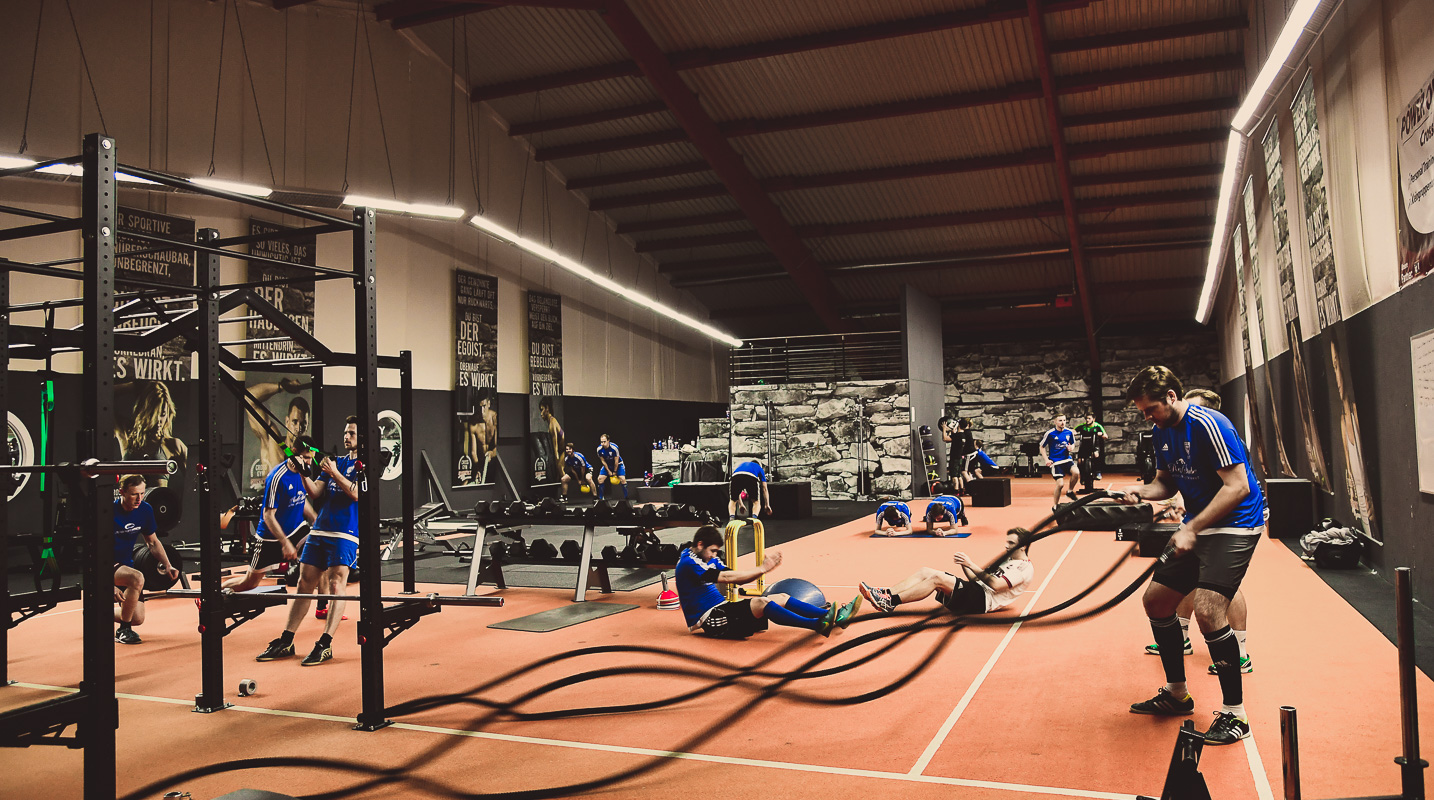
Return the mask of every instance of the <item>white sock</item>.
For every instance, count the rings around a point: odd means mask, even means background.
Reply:
[[[1247,721],[1246,711],[1242,703],[1239,705],[1222,705],[1221,710],[1222,712],[1229,713],[1235,716],[1236,718]]]
[[[1187,683],[1182,681],[1177,683],[1166,683],[1165,690],[1177,699],[1184,700],[1188,695]]]
[[[1240,654],[1242,658],[1247,658],[1246,640],[1247,632],[1243,630],[1235,630],[1231,628],[1239,644]]]
[[[1182,632],[1184,640],[1189,640],[1189,630],[1191,623],[1191,618],[1185,617],[1178,617],[1178,619]]]

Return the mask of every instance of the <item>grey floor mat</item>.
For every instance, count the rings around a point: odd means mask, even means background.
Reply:
[[[488,628],[534,632],[550,632],[591,620],[631,610],[638,607],[636,604],[588,602],[577,602],[554,609],[489,625]]]

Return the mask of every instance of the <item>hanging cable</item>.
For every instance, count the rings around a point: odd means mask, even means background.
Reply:
[[[81,40],[74,14],[69,0],[64,0],[72,26],[84,71],[96,108],[99,118],[102,132],[108,137],[108,132],[97,92],[88,63],[83,44]]]
[[[42,28],[45,5],[45,0],[41,0],[35,36],[30,77],[18,153],[23,155],[26,151],[28,144],[27,140],[28,124],[34,85],[37,68],[38,52]]]
[[[357,6],[351,65],[351,72],[350,91],[346,121],[346,140],[343,179],[341,192],[347,193],[349,188],[349,170],[353,124],[353,117],[358,57],[359,25],[362,20],[362,8],[361,4]]]
[[[277,184],[277,177],[272,160],[257,95],[257,89],[252,71],[252,66],[247,53],[247,46],[237,1],[234,0],[234,14],[241,44],[241,52],[249,82],[250,92],[255,108],[258,124],[272,183]]]
[[[378,81],[374,61],[372,41],[363,13],[364,1],[360,0],[358,4],[360,19],[360,25],[362,29],[375,96],[376,108],[380,124],[380,129],[391,186],[392,196],[397,199],[396,183],[383,113]]]
[[[481,128],[475,126],[475,103],[471,98],[466,96],[465,103],[466,132],[470,177],[477,207],[477,214],[484,214],[479,178],[479,152],[482,148]],[[464,86],[471,85],[471,76],[468,52],[468,38],[467,31],[468,15],[463,18]],[[483,237],[486,243],[490,237]],[[456,69],[456,54],[454,57]]]
[[[450,112],[448,130],[449,140],[448,187],[447,204],[451,205],[455,204],[456,160],[456,95],[457,73],[457,23],[454,19],[450,24],[450,53],[451,79],[449,88],[450,104]]]
[[[207,175],[212,177],[216,170],[217,131],[221,96],[225,41],[227,37],[227,24],[228,8],[227,3],[221,6],[222,19],[221,24],[221,34],[219,40],[218,71],[216,82],[212,135],[211,140],[211,152],[208,166]]]

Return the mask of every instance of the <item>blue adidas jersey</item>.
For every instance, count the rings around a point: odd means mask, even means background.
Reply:
[[[1185,503],[1187,522],[1205,509],[1223,485],[1217,470],[1239,463],[1244,463],[1249,493],[1233,511],[1212,523],[1210,527],[1257,528],[1264,525],[1266,506],[1263,492],[1257,481],[1244,444],[1228,418],[1220,412],[1190,404],[1181,420],[1171,428],[1152,427],[1157,468],[1168,472],[1175,480]]]
[[[675,581],[680,604],[689,628],[694,625],[711,609],[725,602],[725,595],[715,582],[716,574],[729,569],[718,557],[703,564],[689,547],[683,551],[676,568]]]
[[[262,515],[254,532],[259,539],[274,539],[291,534],[304,520],[304,512],[307,495],[301,476],[293,469],[289,459],[284,459],[267,475],[264,486],[263,509],[274,509],[276,519],[281,531],[271,533]]]
[[[753,461],[749,461],[739,465],[733,471],[733,475],[742,474],[750,474],[754,476],[761,482],[766,482],[767,478],[765,471],[759,462]]]
[[[618,446],[614,443],[609,442],[607,446],[600,446],[596,451],[597,457],[604,465],[614,469],[622,463]]]
[[[326,531],[349,534],[357,538],[358,533],[358,520],[356,503],[326,475],[321,482],[328,487],[313,527],[318,531]],[[340,473],[349,481],[358,481],[357,459],[344,456],[335,459]]]
[[[1059,430],[1052,428],[1047,431],[1041,441],[1041,447],[1046,449],[1049,456],[1050,461],[1055,462],[1070,460],[1069,449],[1074,440],[1074,432],[1069,428]]]
[[[877,524],[880,525],[884,515],[888,508],[893,508],[898,511],[909,521],[912,516],[909,506],[905,502],[899,501],[888,501],[881,504],[878,509],[876,515]]]
[[[959,520],[964,507],[962,501],[957,497],[950,495],[941,495],[932,499],[926,508],[925,520],[930,521],[938,514],[942,514],[941,509],[945,509],[943,519]]]
[[[575,451],[570,455],[566,456],[564,460],[564,469],[566,473],[582,475],[592,470],[590,464],[582,454]]]

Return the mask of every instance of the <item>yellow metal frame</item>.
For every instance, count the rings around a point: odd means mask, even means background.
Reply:
[[[761,566],[765,559],[764,528],[762,522],[756,519],[733,519],[728,522],[725,528],[725,536],[724,549],[730,560],[728,567],[737,570],[738,535],[743,528],[750,524],[754,534],[754,553],[757,567]],[[728,601],[734,601],[743,596],[763,595],[765,591],[765,575],[759,575],[754,583],[756,591],[749,591],[744,587],[737,584],[728,584],[725,591]]]

